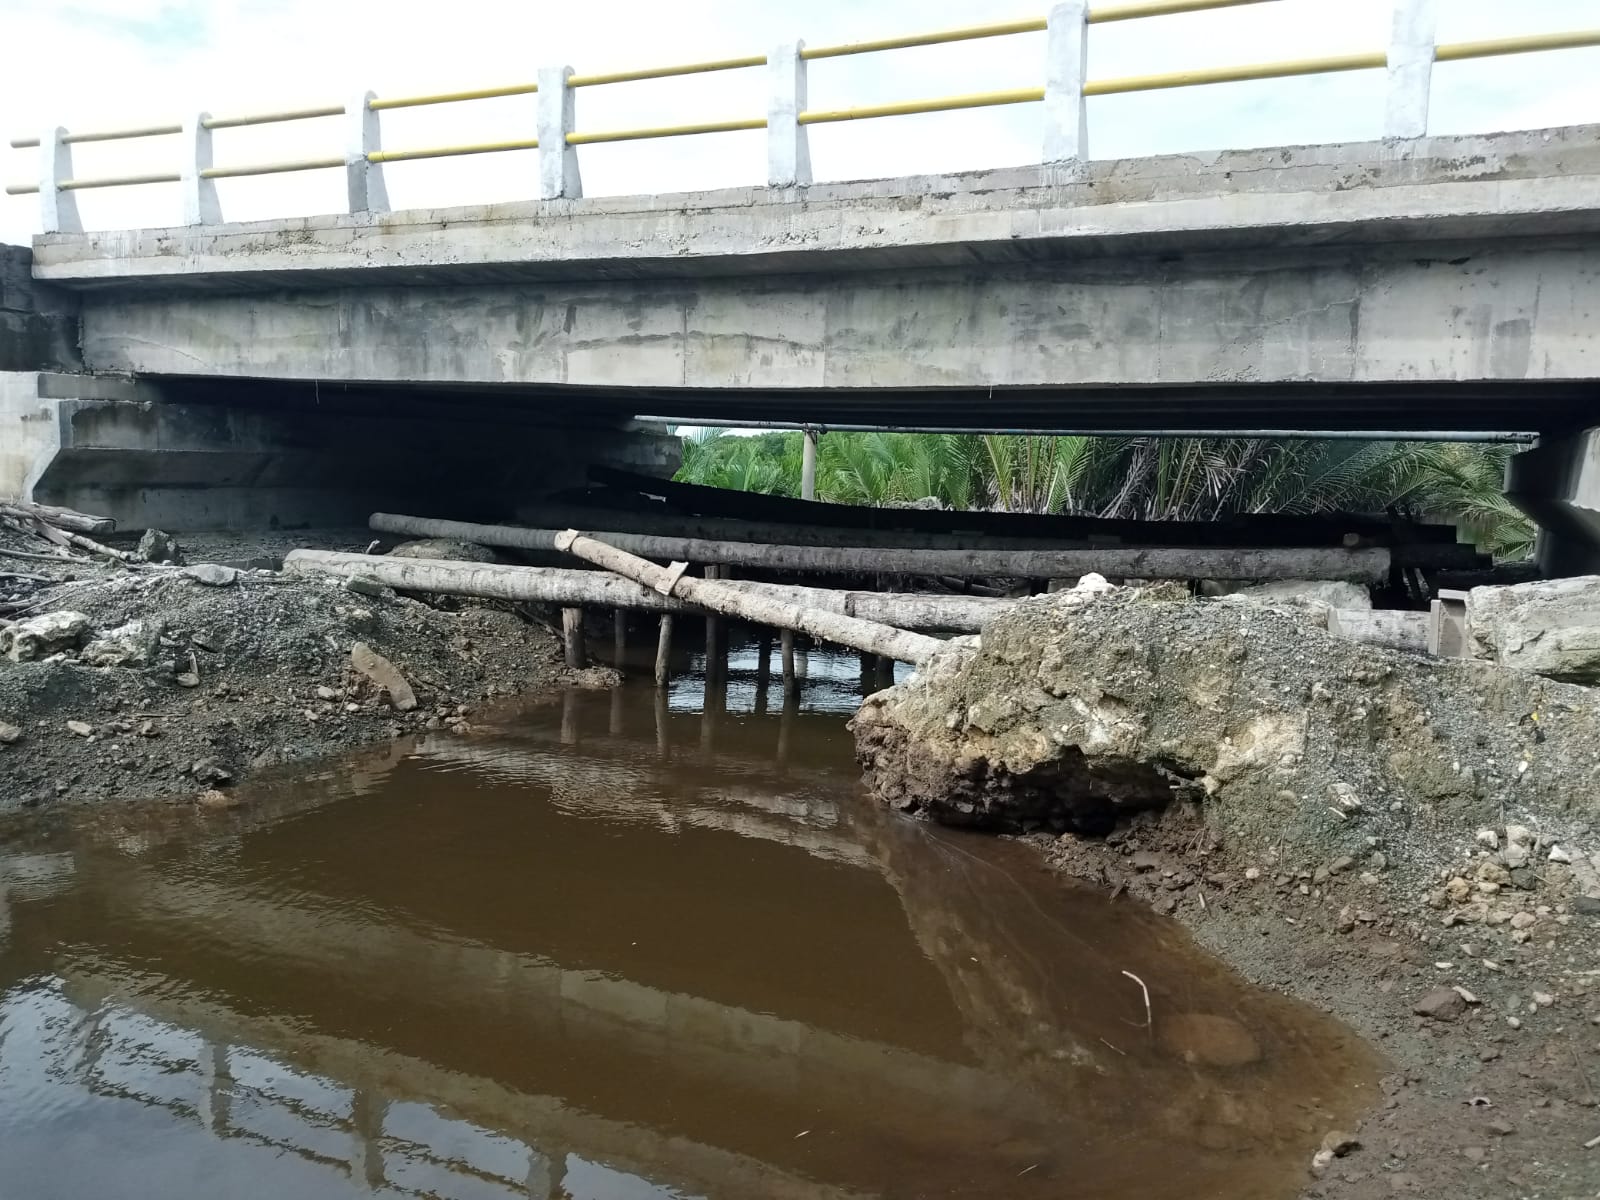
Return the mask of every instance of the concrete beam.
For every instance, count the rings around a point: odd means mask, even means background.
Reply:
[[[337,287],[383,280],[430,283],[827,272],[1197,253],[1201,251],[1600,234],[1600,125],[1559,130],[1181,155],[1082,164],[1064,177],[1059,165],[809,187],[802,197],[786,189],[748,188],[672,195],[529,202],[368,216],[327,216],[189,229],[46,235],[36,240],[35,277],[76,287],[145,285],[205,288]],[[554,149],[543,188],[551,197],[577,194],[558,139],[569,113],[542,115],[540,137]],[[550,72],[550,104],[571,96],[561,72]]]
[[[96,370],[157,374],[607,389],[614,404],[619,389],[721,389],[786,394],[846,390],[861,411],[874,411],[875,396],[892,389],[984,393],[992,409],[1038,388],[1065,392],[1050,412],[1072,420],[1074,390],[1269,384],[1427,386],[1509,382],[1582,388],[1600,376],[1600,353],[1591,318],[1600,284],[1600,244],[1551,242],[1434,248],[1375,247],[1190,256],[1177,262],[1099,260],[937,271],[863,271],[838,275],[448,287],[367,287],[327,292],[87,297],[82,317],[84,357]],[[1438,412],[1385,410],[1379,420],[1394,429]]]
[[[1540,528],[1536,555],[1541,572],[1550,577],[1600,573],[1600,428],[1591,428],[1570,436],[1542,439],[1538,446],[1512,457],[1507,466],[1506,495],[1537,522]]]

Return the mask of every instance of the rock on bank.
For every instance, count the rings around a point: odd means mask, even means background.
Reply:
[[[1038,596],[989,624],[980,638],[955,641],[905,683],[869,698],[854,721],[858,755],[874,792],[884,803],[950,824],[1014,832],[1041,830],[1104,833],[1131,811],[1192,799],[1219,833],[1244,840],[1357,846],[1364,836],[1426,821],[1453,828],[1490,820],[1503,811],[1536,811],[1581,822],[1594,818],[1600,761],[1599,691],[1477,662],[1427,658],[1335,639],[1307,611],[1238,600],[1196,600],[1160,586]]]

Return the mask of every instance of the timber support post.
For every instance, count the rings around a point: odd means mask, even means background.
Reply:
[[[938,639],[885,624],[778,599],[731,581],[696,579],[683,575],[681,565],[665,568],[574,530],[566,530],[556,536],[556,548],[662,593],[711,611],[746,621],[801,632],[821,640],[890,657],[920,665],[945,645]]]
[[[583,609],[579,607],[563,607],[562,612],[562,622],[565,665],[572,669],[582,669],[587,665],[584,635],[584,620]]]
[[[657,688],[665,688],[669,680],[673,621],[673,614],[665,613],[660,616],[654,678]]]
[[[613,667],[621,672],[623,668],[627,646],[627,613],[625,608],[618,607],[613,610]]]
[[[801,483],[801,498],[805,500],[816,500],[816,470],[819,441],[822,431],[820,427],[806,426],[803,432],[803,449]]]

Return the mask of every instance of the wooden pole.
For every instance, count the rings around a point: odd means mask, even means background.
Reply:
[[[576,745],[579,740],[579,704],[577,690],[569,687],[562,690],[562,711],[559,738],[562,745]]]
[[[756,623],[808,633],[819,639],[888,656],[900,661],[922,663],[944,645],[938,639],[877,623],[777,600],[730,581],[695,579],[682,575],[682,567],[664,568],[570,529],[559,537],[557,547],[580,558],[711,611]]]
[[[801,482],[801,498],[805,500],[816,500],[816,466],[820,429],[808,427],[804,431]]]
[[[647,612],[686,613],[694,606],[603,571],[482,564],[447,560],[395,558],[303,549],[291,551],[285,561],[285,571],[370,580],[403,591],[415,591],[567,606],[618,607]],[[792,603],[905,628],[972,632],[1013,605],[1015,600],[959,595],[849,591],[741,581],[735,586],[749,592]]]
[[[770,633],[764,632],[759,639],[756,678],[756,692],[754,702],[754,715],[763,716],[768,712],[768,695],[770,686],[772,639]]]
[[[665,613],[660,616],[657,651],[655,665],[655,683],[658,689],[665,688],[669,680],[673,617],[671,613]]]
[[[1387,547],[1288,547],[1253,549],[1230,547],[1097,548],[1004,550],[975,547],[960,549],[902,549],[868,546],[797,546],[605,532],[603,543],[639,557],[763,569],[842,573],[967,577],[1077,577],[1096,571],[1107,577],[1173,579],[1334,579],[1378,583],[1387,577],[1392,562]],[[375,514],[371,523],[375,529],[461,539],[491,545],[532,550],[558,549],[559,531],[496,526],[478,526]]]
[[[613,653],[613,666],[620,672],[623,668],[626,655],[627,641],[627,610],[623,607],[619,606],[613,609],[613,632],[614,636]]]
[[[894,664],[892,660],[879,655],[875,661],[875,690],[882,690],[894,686]]]
[[[572,669],[583,669],[586,665],[586,650],[584,638],[584,622],[583,609],[578,607],[563,607],[562,612],[562,619],[565,665]]]
[[[786,628],[780,634],[781,654],[781,668],[783,689],[786,697],[798,687],[795,672],[794,633]]]
[[[705,622],[704,659],[704,673],[709,686],[710,681],[725,669],[726,647],[727,643],[725,619],[713,612],[708,612]],[[722,569],[714,565],[707,565],[704,569],[704,579],[711,580],[722,578]]]
[[[670,742],[668,734],[669,713],[667,693],[664,687],[658,687],[655,693],[653,706],[655,722],[656,742],[658,758],[665,762],[670,758]],[[670,623],[670,617],[663,617],[663,621]]]

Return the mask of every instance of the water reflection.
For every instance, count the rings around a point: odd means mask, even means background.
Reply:
[[[341,760],[310,777],[258,789],[246,807],[196,820],[107,818],[69,844],[0,861],[0,1179],[26,1182],[20,1196],[667,1196],[1290,1196],[1321,1131],[1367,1102],[1376,1064],[1340,1027],[1279,998],[1245,989],[1154,917],[1047,881],[1017,847],[945,835],[877,813],[860,802],[840,719],[810,709],[858,679],[858,662],[813,654],[804,695],[763,718],[734,658],[724,706],[689,704],[686,692],[568,693],[469,740],[447,736]],[[1148,982],[1156,1022],[1144,1029],[1142,1000],[1123,970]]]

